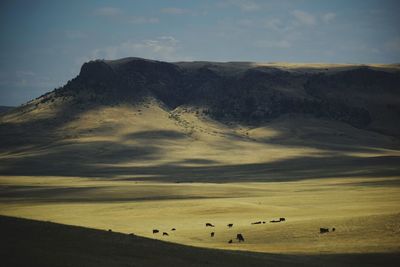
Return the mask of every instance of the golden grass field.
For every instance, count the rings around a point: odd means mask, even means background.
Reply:
[[[368,179],[362,178],[340,179],[320,179],[291,182],[225,183],[221,184],[199,183],[184,184],[151,182],[123,181],[75,177],[68,178],[58,177],[1,177],[0,182],[2,188],[9,186],[17,187],[12,198],[3,197],[0,208],[1,214],[89,227],[127,233],[184,244],[202,247],[280,253],[351,253],[400,252],[400,215],[399,208],[400,198],[399,179]],[[246,242],[228,244],[228,240],[235,238],[237,233],[242,233]],[[319,234],[319,227],[336,228],[335,232]],[[170,236],[152,235],[152,229],[168,232]],[[269,223],[269,221],[284,216],[287,222]],[[265,225],[250,225],[254,221],[266,221]],[[206,221],[215,224],[215,228],[205,228]],[[231,229],[227,227],[228,222],[235,224]],[[210,237],[211,231],[215,232],[215,237]]]
[[[152,101],[142,106],[125,105],[89,110],[70,122],[54,128],[52,134],[45,134],[39,130],[30,139],[46,141],[41,146],[27,145],[15,151],[2,151],[0,158],[2,162],[0,181],[0,214],[117,231],[199,247],[289,254],[400,253],[400,185],[398,140],[381,134],[356,129],[346,124],[293,115],[285,116],[263,126],[224,125],[197,114],[194,109],[182,107],[170,112]],[[1,119],[5,123],[22,123],[41,118],[50,118],[56,113],[52,105],[19,115],[9,114]],[[243,233],[246,242],[228,244],[229,239],[235,239],[237,233]],[[320,234],[319,227],[336,228],[335,232]],[[272,223],[268,221],[285,216],[286,222]],[[169,236],[151,233],[153,229],[168,232]],[[215,228],[205,228],[207,222],[215,224]],[[267,221],[260,225],[250,225],[256,221]],[[235,224],[231,229],[227,227],[228,222]],[[213,230],[216,236],[209,237]]]

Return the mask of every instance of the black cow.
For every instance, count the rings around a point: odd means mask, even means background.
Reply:
[[[173,228],[172,227],[171,231],[175,231],[177,229]]]
[[[329,228],[320,228],[320,232],[321,234],[326,233],[330,232],[329,231]]]
[[[271,220],[270,223],[276,223],[280,222],[280,220]]]
[[[332,228],[332,232],[333,232],[337,229],[334,228]]]
[[[214,225],[210,223],[206,223],[206,227],[214,227]]]
[[[170,235],[166,232],[163,232],[163,236],[168,236]]]
[[[282,217],[279,219],[281,222],[286,220],[286,219]]]
[[[250,223],[253,225],[257,224],[261,224],[261,221],[256,222]]]
[[[228,241],[229,244],[233,242],[232,239]]]
[[[236,239],[240,242],[244,242],[245,241],[243,235],[241,234],[237,234],[237,235]]]
[[[112,232],[112,230],[110,229],[108,229],[108,232]]]
[[[230,228],[234,225],[231,223],[227,225],[229,228]]]
[[[210,236],[211,234],[211,237],[214,237],[215,233],[213,232],[211,232]]]
[[[153,234],[159,233],[159,230],[155,229],[153,229]]]

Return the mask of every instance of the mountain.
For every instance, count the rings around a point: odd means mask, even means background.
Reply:
[[[339,67],[332,70],[327,68],[314,72],[287,69],[254,63],[230,63],[192,62],[170,63],[134,58],[126,58],[121,60],[107,61],[93,61],[84,64],[79,75],[61,88],[40,98],[40,103],[54,101],[58,98],[69,99],[73,103],[89,103],[108,104],[122,101],[131,102],[139,101],[146,96],[151,96],[160,101],[172,110],[182,105],[201,107],[204,113],[219,121],[231,121],[252,124],[259,124],[289,113],[306,114],[321,118],[344,122],[356,127],[398,136],[400,131],[396,121],[400,116],[399,94],[400,82],[400,73],[398,68],[377,68],[366,66]]]
[[[384,162],[386,175],[397,162],[397,157],[389,159],[391,151],[398,149],[400,133],[400,73],[398,65],[341,65],[234,62],[180,62],[172,63],[136,58],[127,58],[118,60],[98,60],[84,63],[79,74],[67,84],[0,116],[0,150],[3,164],[0,174],[39,174],[92,175],[103,176],[133,174],[161,176],[165,179],[187,180],[186,172],[198,173],[189,180],[230,179],[235,172],[230,166],[247,164],[246,179],[298,179],[304,177],[303,168],[315,168],[319,175],[327,175],[326,170],[319,170],[323,161],[336,162],[329,171],[348,173],[346,166],[353,165],[356,169],[366,165],[373,166],[373,172],[381,173],[377,166]],[[281,172],[265,173],[256,169],[273,169],[277,167]],[[293,166],[292,171],[278,166]],[[203,169],[209,165],[216,169]],[[318,159],[314,155],[324,155]]]
[[[0,106],[0,113],[3,113],[8,111],[14,108],[15,107],[7,106]]]

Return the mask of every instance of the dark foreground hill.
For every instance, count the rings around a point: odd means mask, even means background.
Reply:
[[[172,266],[176,267],[183,266],[227,266],[231,267],[240,266],[366,266],[396,266],[400,259],[400,254],[342,254],[290,255],[270,254],[204,249],[186,246],[129,235],[80,227],[10,217],[0,216],[0,253],[2,266],[49,266],[53,267],[62,266],[94,266],[98,267],[105,266],[109,267],[116,266]]]

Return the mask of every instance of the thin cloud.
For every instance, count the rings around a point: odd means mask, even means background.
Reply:
[[[117,16],[122,14],[123,12],[120,8],[112,7],[102,7],[94,10],[94,14],[97,16],[112,17]]]
[[[130,23],[137,24],[152,24],[159,23],[159,19],[154,17],[142,17],[132,16],[126,19],[126,21]]]
[[[257,28],[261,28],[269,30],[283,33],[288,31],[292,29],[292,26],[278,18],[257,19],[251,19],[245,18],[247,19],[241,19],[236,21],[236,24],[239,26]]]
[[[161,13],[173,15],[179,15],[189,13],[189,10],[175,7],[169,7],[161,9]]]
[[[291,48],[292,46],[292,44],[287,40],[266,40],[264,41],[259,41],[255,43],[255,46],[261,48],[275,48],[284,49]]]
[[[115,21],[120,22],[135,24],[154,24],[159,22],[159,19],[155,17],[137,16],[132,16],[128,14],[125,13],[122,9],[114,7],[101,7],[103,8],[99,8],[95,9],[93,13],[97,16],[103,17],[107,17]]]
[[[241,26],[250,27],[254,25],[254,21],[251,19],[241,19],[237,21],[237,25]]]
[[[392,52],[400,53],[400,37],[397,37],[389,41],[385,42],[384,47],[386,49]]]
[[[326,23],[328,23],[332,21],[336,18],[336,14],[334,13],[327,13],[323,15],[322,16],[322,20]]]
[[[286,30],[287,27],[280,19],[276,18],[271,18],[263,21],[262,25],[267,29],[277,31],[281,31]]]
[[[180,46],[178,40],[171,36],[163,36],[153,39],[148,39],[140,41],[129,40],[116,45],[98,49],[93,50],[89,59],[116,59],[126,57],[130,57],[135,56],[160,60],[171,61],[186,60],[190,60],[190,58],[179,55]]]
[[[67,30],[66,32],[65,30],[65,35],[67,39],[74,40],[84,39],[87,38],[87,34],[81,31],[77,30]]]
[[[33,88],[50,88],[54,87],[58,83],[54,79],[48,76],[41,75],[34,72],[30,70],[17,70],[13,72],[0,72],[0,86],[15,87],[21,88],[25,88],[29,86]]]
[[[226,7],[233,6],[238,8],[242,11],[248,12],[255,11],[259,10],[261,8],[260,5],[253,1],[249,0],[226,0],[218,3],[218,6],[221,7]]]
[[[292,13],[292,14],[298,22],[299,22],[306,25],[315,25],[316,23],[316,18],[312,14],[299,10],[294,10]]]

